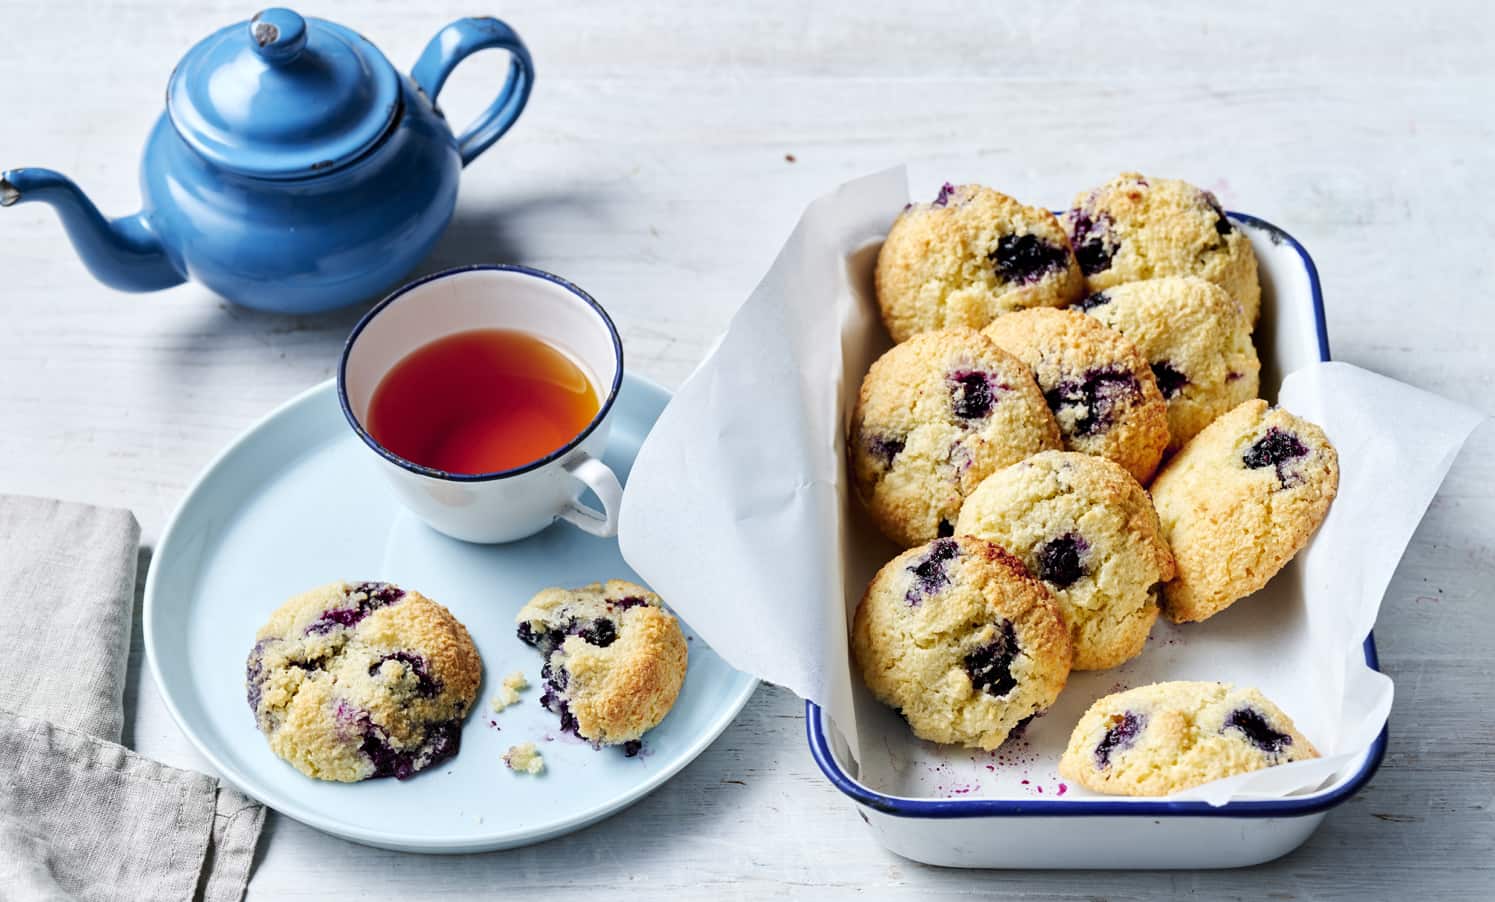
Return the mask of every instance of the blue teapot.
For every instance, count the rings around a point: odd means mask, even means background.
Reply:
[[[191,49],[169,77],[166,110],[150,133],[141,167],[142,212],[107,220],[70,179],[47,169],[23,168],[0,172],[0,207],[36,201],[53,205],[85,266],[98,280],[123,291],[152,291],[192,279],[243,306],[284,313],[313,313],[368,299],[399,280],[431,249],[454,212],[460,171],[507,131],[525,107],[535,75],[527,48],[509,25],[492,18],[465,18],[445,27],[427,45],[409,77],[398,74],[381,52],[362,36],[340,25],[275,7],[213,34]],[[499,96],[469,129],[455,136],[436,102],[448,75],[466,56],[491,47],[507,51],[512,59]]]

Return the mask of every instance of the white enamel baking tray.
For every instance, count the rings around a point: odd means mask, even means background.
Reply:
[[[1080,797],[1052,775],[1052,763],[1024,759],[1021,743],[992,757],[990,770],[1010,773],[993,788],[954,786],[899,778],[913,740],[901,720],[873,703],[859,705],[862,764],[819,706],[807,702],[807,734],[814,759],[833,784],[853,799],[878,840],[895,853],[919,861],[942,866],[1016,868],[1221,868],[1251,865],[1281,857],[1304,842],[1332,808],[1348,799],[1371,778],[1384,757],[1387,735],[1384,728],[1374,744],[1317,792],[1280,799],[1232,802],[1216,808],[1200,801]],[[1301,244],[1281,229],[1253,216],[1231,212],[1229,216],[1249,234],[1259,261],[1263,295],[1261,320],[1254,335],[1262,362],[1262,396],[1273,401],[1283,375],[1311,362],[1330,359],[1320,284],[1313,261]],[[1372,635],[1363,643],[1367,666],[1379,669]],[[1067,729],[1068,723],[1043,724],[1043,729]],[[870,266],[871,254],[858,259]]]

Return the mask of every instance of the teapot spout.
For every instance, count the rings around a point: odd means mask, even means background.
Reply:
[[[22,168],[0,172],[0,208],[34,201],[49,204],[55,209],[74,247],[88,270],[103,283],[119,290],[137,292],[157,290],[185,282],[185,276],[173,266],[160,239],[143,213],[108,220],[71,180],[54,171],[38,168]]]

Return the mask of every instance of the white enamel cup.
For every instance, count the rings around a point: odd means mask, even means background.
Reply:
[[[611,413],[622,382],[623,354],[618,332],[602,307],[584,291],[557,276],[519,265],[477,265],[432,274],[400,288],[369,311],[353,330],[344,348],[337,381],[339,400],[349,424],[367,446],[404,505],[432,528],[457,539],[480,543],[509,542],[533,535],[560,518],[595,536],[615,536],[622,489],[617,477],[600,459],[608,439]],[[508,470],[479,474],[457,474],[429,468],[399,456],[380,445],[364,426],[370,402],[381,379],[407,354],[434,340],[453,333],[484,328],[519,330],[535,335],[567,354],[586,372],[603,396],[596,417],[567,444],[542,458]],[[600,511],[579,500],[587,488],[602,502]]]

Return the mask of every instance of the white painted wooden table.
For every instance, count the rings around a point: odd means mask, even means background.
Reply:
[[[322,0],[302,10],[356,26],[404,68],[436,28],[461,14],[497,13],[523,33],[538,63],[538,90],[516,130],[467,172],[456,222],[426,267],[514,259],[565,274],[601,298],[621,324],[633,369],[671,386],[684,377],[751,288],[807,201],[843,180],[908,159],[918,193],[949,180],[983,180],[1029,201],[1053,205],[1125,168],[1185,177],[1294,232],[1314,253],[1323,276],[1334,355],[1491,411],[1495,224],[1495,61],[1489,43],[1495,19],[1488,4],[1374,2],[1341,11],[1295,2],[1236,4],[1202,13],[1180,4],[920,3],[584,4],[510,0],[485,8],[467,3]],[[1245,873],[986,873],[931,870],[884,853],[810,761],[798,699],[766,687],[716,745],[672,783],[625,813],[571,837],[519,851],[452,859],[392,854],[351,845],[272,816],[251,885],[251,898],[461,897],[622,890],[635,899],[995,895],[1127,899],[1175,895],[1282,899],[1487,898],[1495,892],[1495,742],[1490,591],[1495,579],[1495,431],[1483,427],[1470,443],[1403,560],[1376,627],[1385,668],[1398,682],[1390,749],[1380,775],[1295,855]],[[190,286],[151,296],[119,296],[93,283],[74,259],[49,211],[32,206],[0,211],[0,489],[133,508],[151,544],[185,488],[217,449],[284,398],[330,375],[341,342],[360,310],[297,319],[246,313]],[[0,0],[0,166],[45,165],[70,173],[111,213],[134,209],[137,156],[174,60],[199,36],[256,11],[243,3]],[[126,742],[171,764],[202,767],[142,670],[136,635]],[[477,110],[503,63],[493,54],[461,70],[443,100],[456,122]]]

